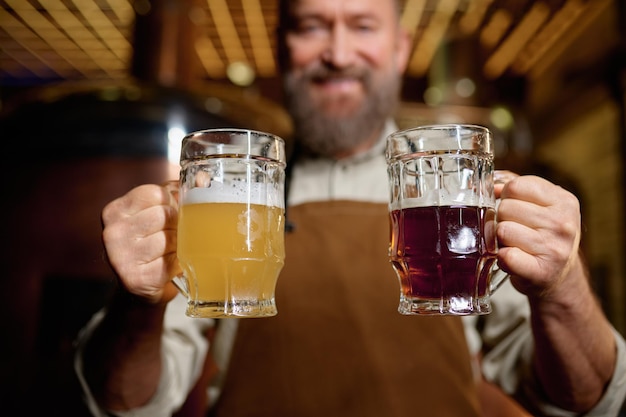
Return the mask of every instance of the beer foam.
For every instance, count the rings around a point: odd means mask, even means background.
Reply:
[[[439,190],[430,190],[421,197],[405,198],[399,200],[390,205],[392,210],[396,210],[401,209],[417,207],[446,206],[459,205],[485,207],[495,207],[494,200],[482,198],[470,190],[458,190],[456,194],[451,193],[446,190],[441,189]]]
[[[264,205],[272,207],[284,208],[284,200],[282,192],[276,186],[260,183],[255,183],[251,184],[240,181],[226,183],[222,183],[213,181],[209,187],[199,187],[188,189],[183,194],[182,204],[217,203],[228,203],[251,204]]]

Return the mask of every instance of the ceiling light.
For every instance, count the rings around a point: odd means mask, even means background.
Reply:
[[[255,77],[255,73],[251,66],[246,63],[242,62],[234,62],[229,64],[227,70],[227,76],[230,81],[234,84],[238,86],[245,87],[251,85],[254,81]]]

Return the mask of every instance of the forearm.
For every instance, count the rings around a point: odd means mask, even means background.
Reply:
[[[533,366],[536,375],[546,395],[551,402],[565,409],[578,412],[588,411],[599,401],[613,373],[616,361],[616,352],[615,339],[610,325],[606,320],[586,278],[570,280],[581,287],[569,293],[578,295],[564,300],[531,300],[532,314],[531,320],[535,342],[535,352]],[[572,269],[572,273],[585,274],[581,264]]]
[[[95,398],[102,407],[114,411],[128,410],[145,404],[156,392],[160,378],[162,362],[161,357],[161,336],[163,328],[164,305],[151,305],[120,292],[110,305],[106,316],[94,332],[84,349],[84,375]]]

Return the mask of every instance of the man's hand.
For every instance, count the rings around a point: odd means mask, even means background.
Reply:
[[[171,278],[180,273],[176,252],[177,222],[177,202],[171,184],[163,186],[153,185],[140,186],[108,204],[104,209],[102,214],[103,228],[103,240],[109,262],[119,277],[121,283],[129,293],[144,299],[150,304],[167,303],[176,295],[177,290],[171,282]]]
[[[569,281],[582,277],[580,273],[571,273],[573,269],[580,268],[579,249],[581,230],[581,219],[579,202],[575,196],[561,187],[539,177],[532,176],[510,177],[508,183],[496,185],[496,195],[501,198],[497,216],[497,236],[500,245],[498,259],[500,267],[511,275],[512,282],[516,289],[532,299],[542,299],[555,297],[554,301],[566,299],[571,300],[576,298],[576,294],[573,290],[581,287]]]

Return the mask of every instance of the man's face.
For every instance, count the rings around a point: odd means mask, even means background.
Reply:
[[[408,40],[399,29],[393,0],[294,0],[291,5],[292,20],[284,39],[287,52],[287,65],[285,77],[285,85],[289,108],[295,120],[297,133],[306,146],[315,152],[332,157],[341,157],[352,153],[360,144],[369,143],[379,134],[384,122],[393,110],[398,99],[401,78],[408,55]]]

